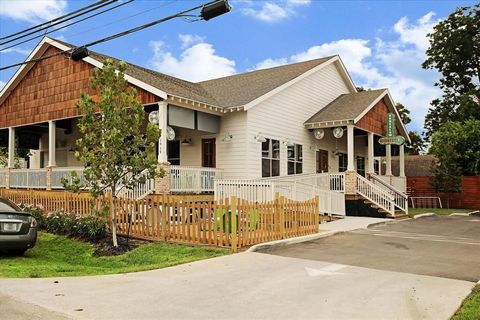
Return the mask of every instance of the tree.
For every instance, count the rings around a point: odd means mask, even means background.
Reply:
[[[443,192],[456,192],[460,191],[461,176],[469,176],[480,175],[480,120],[468,120],[463,123],[459,122],[448,122],[432,136],[432,145],[430,151],[437,157],[437,162],[434,168],[435,177],[434,178],[434,185],[437,190]]]
[[[395,106],[399,114],[400,118],[405,126],[411,122],[410,114],[410,110],[407,109],[403,104],[398,102]]]
[[[442,77],[435,85],[442,89],[443,93],[441,98],[433,100],[425,120],[426,136],[430,139],[434,132],[440,128],[448,121],[463,121],[467,119],[480,119],[480,14],[480,3],[474,6],[457,8],[447,19],[440,22],[434,27],[434,31],[429,36],[430,45],[426,52],[428,57],[421,66],[427,69],[436,69],[441,73]]]
[[[91,87],[97,90],[101,99],[94,99],[86,93],[82,93],[78,105],[79,114],[83,114],[78,124],[82,137],[76,141],[77,147],[75,154],[76,158],[85,164],[84,177],[88,183],[89,191],[95,198],[109,191],[115,200],[121,186],[130,190],[136,184],[164,173],[157,171],[157,161],[155,152],[160,133],[158,126],[148,123],[145,129],[145,114],[143,106],[137,100],[137,93],[135,89],[129,86],[124,77],[127,63],[121,62],[115,66],[110,59],[105,61],[103,69],[94,69],[91,79]],[[114,207],[110,208],[111,218],[113,245],[118,247],[116,234],[117,230],[117,214],[116,201],[113,201]],[[73,182],[68,188],[76,192],[82,188],[78,178],[73,177]],[[146,174],[138,175],[142,171]]]
[[[409,133],[410,143],[406,143],[405,147],[405,151],[407,154],[414,155],[418,155],[424,152],[426,148],[426,146],[425,142],[419,133],[415,131],[409,131]]]

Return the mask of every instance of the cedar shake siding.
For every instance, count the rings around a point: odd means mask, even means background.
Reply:
[[[78,116],[76,105],[82,91],[95,97],[95,92],[90,88],[89,79],[92,72],[93,66],[83,61],[75,62],[63,56],[56,56],[36,63],[0,106],[0,128],[30,124]],[[153,103],[162,99],[136,86],[139,101],[144,104]],[[44,52],[44,56],[54,54],[61,50],[51,47]]]

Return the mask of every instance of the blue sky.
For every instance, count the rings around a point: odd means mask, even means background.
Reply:
[[[475,1],[418,1],[412,0],[394,1],[246,0],[231,0],[233,12],[210,21],[187,22],[181,19],[176,19],[119,39],[93,47],[90,49],[191,81],[196,81],[335,54],[340,54],[355,83],[368,88],[388,87],[396,101],[404,104],[411,110],[413,120],[408,129],[422,131],[424,117],[430,101],[441,94],[433,85],[439,75],[434,71],[423,70],[420,65],[425,58],[425,50],[428,46],[426,35],[439,20],[448,16],[456,7],[473,5]],[[48,35],[76,45],[80,45],[206,2],[189,0],[136,0],[116,10]],[[0,0],[0,35],[4,36],[50,19],[93,2],[84,0]],[[0,66],[23,61],[39,40],[20,45],[14,49],[0,52]],[[0,87],[10,79],[15,69],[0,72]]]

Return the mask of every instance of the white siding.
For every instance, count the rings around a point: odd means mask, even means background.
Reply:
[[[329,165],[332,171],[338,171],[338,159],[334,156],[335,142],[330,130],[326,129],[325,139],[316,140],[311,132],[304,128],[303,123],[309,118],[341,94],[350,92],[336,65],[332,63],[305,78],[257,105],[247,111],[247,135],[248,169],[246,173],[249,177],[261,177],[261,143],[255,141],[253,137],[259,132],[263,133],[265,137],[277,139],[284,142],[288,137],[292,142],[303,145],[303,173],[310,173],[315,172],[315,161],[316,153],[310,150],[310,146],[317,146],[323,149],[329,150]],[[280,174],[287,175],[287,147],[281,143]],[[346,151],[346,138],[338,140],[338,151]]]

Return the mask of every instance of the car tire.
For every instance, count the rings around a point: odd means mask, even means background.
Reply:
[[[14,250],[10,250],[10,254],[17,256],[21,256],[25,253],[26,249],[16,249]]]

